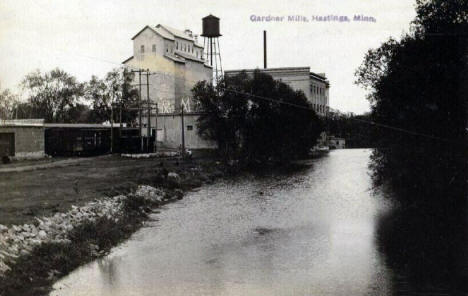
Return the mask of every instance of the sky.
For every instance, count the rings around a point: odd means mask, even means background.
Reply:
[[[182,30],[189,28],[196,34],[201,34],[201,19],[209,13],[219,17],[222,35],[219,39],[223,70],[263,67],[263,29],[268,31],[268,67],[296,67],[309,66],[312,72],[325,73],[330,82],[330,107],[344,112],[363,113],[370,110],[365,90],[354,84],[356,70],[362,62],[366,52],[371,48],[376,48],[390,37],[399,38],[409,30],[410,23],[415,17],[414,0],[267,0],[261,1],[242,0],[213,1],[203,0],[61,0],[0,0],[0,89],[8,88],[20,94],[19,84],[25,75],[37,69],[43,72],[58,67],[77,77],[79,81],[89,80],[92,75],[103,76],[133,54],[132,37],[146,25],[165,24]],[[349,16],[351,22],[322,22],[313,20],[313,16],[324,16],[328,15]],[[252,16],[284,16],[283,22],[252,21]],[[363,15],[375,18],[376,22],[353,22],[354,15]],[[310,21],[287,21],[288,16],[305,16]]]

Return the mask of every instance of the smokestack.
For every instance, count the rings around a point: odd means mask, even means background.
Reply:
[[[264,35],[263,33],[264,41],[264,67],[266,70],[267,66],[267,35],[266,30],[263,31]]]

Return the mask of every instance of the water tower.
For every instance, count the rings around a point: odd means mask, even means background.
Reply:
[[[202,19],[203,28],[202,29],[202,35],[200,35],[204,37],[204,44],[205,54],[206,60],[213,69],[213,83],[217,84],[218,80],[223,76],[220,51],[219,45],[220,29],[219,18],[210,14]]]

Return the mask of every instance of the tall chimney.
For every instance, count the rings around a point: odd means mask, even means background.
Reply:
[[[264,41],[264,67],[266,70],[267,66],[267,35],[266,30],[263,31],[264,35],[263,33]]]

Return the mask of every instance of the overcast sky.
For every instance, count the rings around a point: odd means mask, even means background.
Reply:
[[[133,54],[131,37],[146,25],[166,24],[179,29],[191,28],[197,34],[201,34],[201,18],[211,13],[221,18],[221,37],[220,41],[223,69],[233,69],[263,67],[263,30],[268,30],[268,67],[310,66],[312,72],[325,73],[331,83],[330,94],[330,107],[349,112],[362,113],[369,110],[369,105],[365,98],[366,92],[354,84],[354,73],[369,48],[377,47],[391,36],[398,38],[409,29],[409,23],[415,17],[414,0],[296,0],[240,1],[174,0],[168,1],[156,0],[0,0],[0,87],[16,90],[22,78],[28,73],[37,69],[44,71],[59,67],[74,75],[81,81],[87,80],[94,74],[102,77],[108,71],[118,66],[124,60]],[[346,15],[352,19],[355,13],[374,17],[376,22],[319,22],[311,20],[314,15]],[[251,15],[262,16],[285,16],[284,22],[251,22]],[[287,22],[288,15],[301,15],[308,18],[310,22]]]

